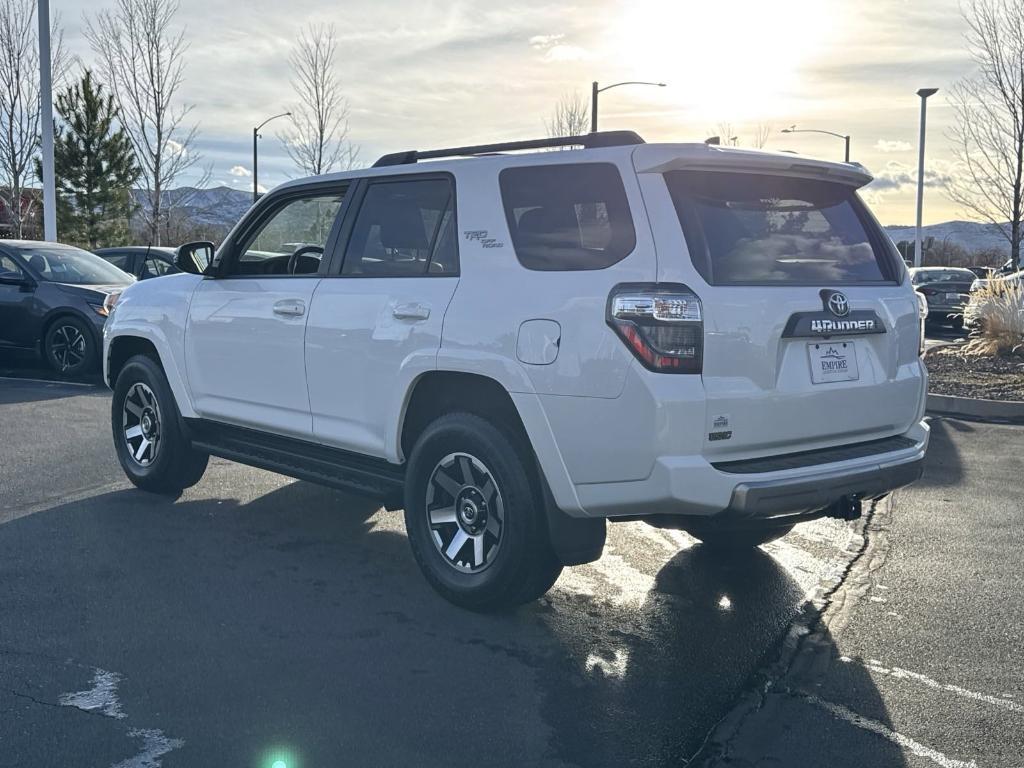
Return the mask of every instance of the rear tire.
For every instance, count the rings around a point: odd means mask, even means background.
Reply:
[[[159,494],[175,495],[199,482],[205,471],[210,456],[194,449],[183,433],[178,408],[163,371],[150,356],[138,355],[129,359],[118,375],[112,401],[111,424],[116,453],[128,479],[140,489]]]
[[[505,610],[537,599],[552,586],[563,569],[550,544],[545,508],[527,448],[483,418],[466,412],[440,417],[424,429],[410,453],[405,489],[405,521],[409,542],[418,565],[431,586],[449,602],[474,611]]]
[[[710,522],[702,522],[686,523],[683,527],[686,532],[698,539],[707,547],[725,551],[740,551],[749,550],[783,537],[793,530],[794,524],[778,526],[751,524],[753,525],[741,527],[735,525],[727,526]]]

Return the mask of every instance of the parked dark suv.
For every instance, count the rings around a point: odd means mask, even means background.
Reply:
[[[72,376],[93,369],[98,362],[102,341],[102,329],[108,313],[108,297],[119,295],[122,289],[135,281],[133,277],[88,251],[60,244],[35,241],[0,240],[0,346],[38,350],[52,370]]]
[[[97,249],[95,254],[122,270],[134,276],[139,280],[143,280],[168,274],[173,274],[180,271],[175,265],[175,249],[153,246],[123,246]]]

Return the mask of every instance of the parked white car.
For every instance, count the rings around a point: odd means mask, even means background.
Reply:
[[[824,515],[855,518],[862,504],[919,478],[928,440],[918,300],[899,255],[856,193],[871,178],[861,167],[790,155],[693,144],[645,144],[635,133],[615,133],[388,155],[368,169],[286,183],[259,200],[216,251],[206,242],[181,247],[177,264],[189,273],[136,284],[123,293],[105,329],[105,376],[113,390],[113,437],[124,472],[141,489],[174,493],[199,481],[210,453],[304,479],[377,495],[388,509],[403,508],[412,551],[428,581],[446,598],[468,608],[489,609],[530,601],[550,588],[563,567],[600,557],[607,520],[636,520],[688,531],[712,546],[750,547],[785,534],[795,523]],[[583,146],[564,152],[512,152],[557,146]]]

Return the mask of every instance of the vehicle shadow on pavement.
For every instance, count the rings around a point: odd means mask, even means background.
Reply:
[[[956,440],[950,438],[953,433],[971,434],[977,432],[977,427],[970,422],[933,416],[929,421],[931,433],[926,459],[927,470],[923,476],[915,485],[919,487],[953,487],[961,485],[964,479],[964,464],[957,448]]]
[[[136,753],[128,729],[158,728],[169,738],[185,741],[162,759],[164,765],[263,765],[269,753],[293,755],[290,765],[677,765],[697,748],[773,650],[805,600],[802,591],[781,565],[763,551],[725,560],[698,545],[675,554],[633,601],[611,589],[587,593],[559,586],[546,598],[508,615],[476,615],[446,604],[426,586],[409,552],[400,515],[381,512],[379,502],[302,483],[289,483],[247,501],[218,497],[222,483],[214,476],[174,502],[134,490],[110,493],[36,513],[0,527],[0,580],[5,595],[0,686],[43,703],[89,687],[91,668],[117,675],[116,701],[125,718],[62,717],[60,706],[26,707],[4,747],[30,764],[65,765],[88,753],[96,764],[113,764]],[[877,765],[902,765],[899,751],[880,740]],[[851,681],[869,701],[878,698],[867,675]],[[797,733],[804,746],[814,746],[815,734]]]
[[[107,396],[107,391],[98,387],[86,386],[76,382],[72,385],[62,382],[20,381],[16,379],[6,379],[0,378],[0,405],[7,405],[40,402],[86,395]]]

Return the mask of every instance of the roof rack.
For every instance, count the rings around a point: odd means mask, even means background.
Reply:
[[[413,150],[382,155],[372,166],[381,167],[416,163],[420,160],[447,157],[470,156],[500,152],[573,146],[581,146],[586,149],[644,144],[644,140],[634,131],[607,131],[575,136],[539,139],[421,151]]]

